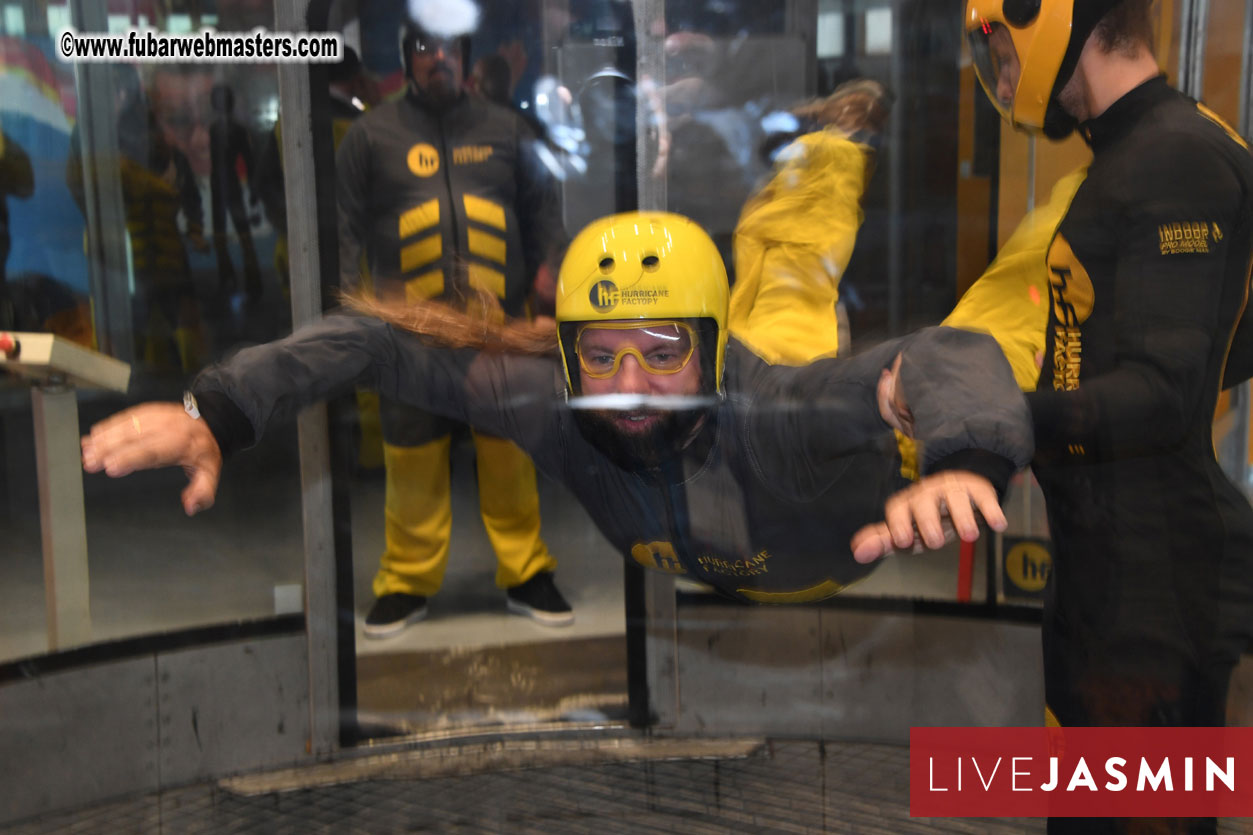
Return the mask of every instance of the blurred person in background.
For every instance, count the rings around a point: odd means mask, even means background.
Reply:
[[[852,256],[863,217],[862,198],[873,171],[877,152],[893,100],[882,84],[867,78],[844,83],[827,97],[800,103],[774,121],[780,129],[767,135],[761,153],[774,165],[769,178],[745,203],[735,228],[734,249],[738,277],[730,301],[730,321],[743,341],[764,359],[772,363],[801,364],[849,349],[847,319],[840,315],[840,284]]]
[[[8,215],[8,198],[27,199],[34,194],[34,177],[29,155],[15,142],[0,130],[0,328],[14,328],[14,314],[12,302],[6,288],[6,267],[11,245]]]
[[[560,251],[564,240],[555,185],[536,155],[536,136],[516,114],[465,92],[463,86],[472,20],[453,33],[439,28],[448,18],[437,14],[430,20],[409,22],[401,33],[401,52],[409,83],[403,97],[372,109],[350,127],[337,152],[341,287],[350,292],[362,286],[361,255],[364,251],[370,279],[369,293],[379,298],[404,301],[437,298],[459,307],[474,306],[479,291],[489,294],[509,316],[524,316],[533,279],[542,265]],[[428,615],[428,599],[440,589],[449,554],[451,529],[450,452],[455,423],[385,396],[380,401],[386,471],[385,550],[373,588],[376,600],[364,622],[369,638],[393,635]],[[554,583],[555,560],[540,537],[540,511],[533,464],[510,440],[474,432],[480,511],[497,556],[496,584],[505,590],[507,609],[553,627],[573,623],[573,611]]]
[[[282,160],[282,117],[275,120],[273,128],[265,142],[257,164],[256,190],[267,218],[276,231],[277,237],[274,256],[274,264],[284,298],[290,296],[290,279],[287,238],[287,209]],[[353,47],[345,47],[342,60],[327,67],[333,146],[337,150],[352,123],[368,109],[379,101],[380,95],[377,85],[370,77]]]
[[[229,85],[219,84],[213,87],[210,97],[214,116],[209,128],[211,169],[210,184],[213,238],[219,273],[219,291],[224,295],[233,294],[237,281],[228,245],[227,220],[228,214],[241,248],[247,297],[252,301],[259,299],[262,292],[260,269],[251,233],[251,221],[244,203],[240,169],[248,182],[250,202],[255,208],[259,202],[255,177],[256,171],[249,132],[234,117],[235,96]]]
[[[206,337],[184,237],[199,253],[209,250],[203,231],[203,205],[191,163],[179,147],[171,143],[159,125],[160,120],[146,96],[135,67],[123,64],[113,65],[118,158],[113,160],[94,159],[94,164],[118,164],[135,287],[136,354],[150,367],[158,371],[186,373],[202,366],[207,353]],[[86,218],[84,181],[85,171],[77,126],[71,137],[66,170],[67,185]]]

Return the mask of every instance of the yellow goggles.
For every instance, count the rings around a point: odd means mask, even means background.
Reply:
[[[618,374],[623,358],[628,355],[633,356],[642,368],[650,374],[667,375],[678,373],[688,365],[698,343],[697,334],[687,322],[669,320],[653,322],[613,322],[581,325],[576,336],[575,350],[581,369],[592,379],[606,379]]]

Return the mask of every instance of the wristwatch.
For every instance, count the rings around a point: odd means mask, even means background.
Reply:
[[[183,395],[183,405],[186,412],[191,418],[197,420],[201,418],[201,414],[198,408],[198,404],[194,395],[190,390],[186,390]]]

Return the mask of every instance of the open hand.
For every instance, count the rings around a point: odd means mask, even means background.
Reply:
[[[182,493],[182,505],[189,516],[213,506],[222,466],[222,455],[216,440],[204,421],[191,418],[180,403],[146,403],[125,410],[96,424],[81,441],[83,466],[87,472],[104,472],[111,477],[125,476],[135,471],[180,465],[188,475],[189,483]]]
[[[885,505],[885,520],[865,527],[855,534],[850,545],[855,561],[868,563],[899,550],[910,550],[916,553],[928,549],[938,549],[956,536],[967,542],[974,542],[979,536],[976,510],[993,531],[1004,531],[1007,523],[993,486],[987,479],[970,471],[954,470],[931,475],[889,497]]]

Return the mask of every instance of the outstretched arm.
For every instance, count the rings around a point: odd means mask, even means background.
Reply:
[[[885,504],[885,521],[862,528],[850,543],[854,558],[865,564],[899,550],[937,549],[957,536],[970,543],[979,537],[978,516],[997,532],[1006,529],[1006,520],[997,498],[1013,471],[1025,465],[1032,451],[1032,434],[1024,399],[1014,390],[1008,366],[987,350],[986,340],[952,339],[953,331],[940,329],[925,337],[922,345],[902,353],[880,387],[895,391],[891,410],[902,418],[890,424],[921,443],[925,476],[919,482],[891,496]],[[908,355],[911,372],[907,377],[901,370]]]
[[[789,458],[788,480],[812,485],[810,492],[825,489],[847,455],[874,447],[891,426],[918,440],[923,474],[960,469],[981,473],[1002,488],[1016,469],[1026,466],[1034,450],[1028,406],[1000,349],[991,337],[948,328],[929,328],[856,355],[818,360],[802,368],[760,367],[752,394],[757,404],[751,416],[754,443],[759,449],[800,448],[801,454]],[[896,406],[886,410],[882,392],[885,382],[891,385]]]
[[[536,413],[550,404],[556,383],[555,366],[548,360],[489,356],[470,351],[430,347],[374,318],[335,314],[282,340],[242,350],[229,360],[206,370],[191,384],[201,418],[195,419],[182,405],[157,403],[137,406],[96,425],[83,441],[84,468],[118,477],[142,468],[184,466],[193,481],[184,495],[184,506],[190,514],[211,506],[223,456],[252,445],[272,423],[292,418],[304,407],[365,384],[392,398],[467,423],[487,432],[511,439],[525,448],[535,446],[547,425]]]
[[[857,562],[867,563],[888,555],[898,549],[911,549],[916,553],[926,549],[938,549],[956,537],[968,542],[976,541],[979,534],[977,515],[981,515],[992,530],[1003,531],[1007,523],[999,503],[998,490],[988,475],[961,469],[942,469],[937,473],[923,477],[919,482],[892,495],[885,504],[885,521],[864,527],[853,537],[850,548]],[[878,388],[878,401],[881,416],[893,429],[911,438],[915,436],[914,418],[906,400],[900,376],[903,354],[898,354],[892,368],[882,372]]]
[[[850,546],[859,561],[872,561],[894,548],[939,547],[954,533],[969,541],[978,537],[977,514],[995,529],[1004,523],[997,496],[1015,470],[1028,464],[1034,447],[1028,406],[1000,349],[991,337],[945,328],[931,328],[852,357],[825,359],[795,370],[774,366],[758,371],[757,402],[777,405],[751,410],[757,449],[777,449],[800,444],[804,454],[787,456],[787,473],[772,472],[771,456],[755,456],[764,477],[797,485],[801,495],[813,495],[828,488],[842,471],[845,456],[875,448],[890,427],[917,439],[924,480],[895,496],[885,506],[885,521],[859,533]]]

